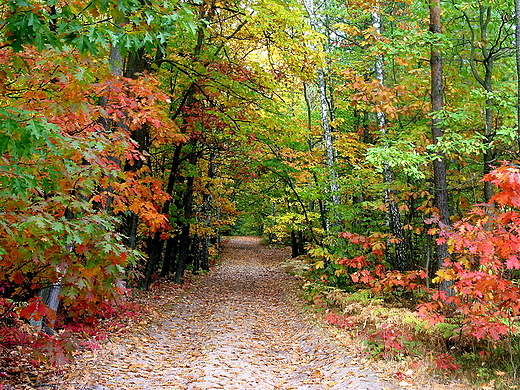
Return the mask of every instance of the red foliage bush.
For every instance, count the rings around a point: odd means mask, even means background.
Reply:
[[[370,236],[365,236],[348,232],[342,232],[339,236],[347,239],[353,244],[359,245],[368,253],[352,258],[342,258],[338,260],[339,264],[353,270],[350,274],[351,279],[354,283],[361,284],[372,289],[373,293],[398,291],[396,290],[413,291],[419,289],[424,288],[423,280],[427,277],[427,273],[423,270],[418,270],[402,272],[395,270],[388,270],[383,261],[386,247],[385,240],[389,239],[388,235],[380,234],[374,234]]]
[[[449,281],[452,285],[450,293],[440,291],[433,295],[433,301],[420,305],[419,314],[433,323],[448,321],[460,321],[460,331],[478,339],[490,339],[497,340],[508,333],[516,333],[515,318],[520,315],[520,289],[518,284],[520,265],[520,168],[517,163],[506,163],[486,175],[483,180],[494,183],[499,189],[488,204],[475,205],[468,215],[451,228],[442,230],[440,241],[447,243],[452,256],[437,273],[436,282]]]
[[[348,316],[332,313],[327,316],[326,319],[327,322],[341,328],[349,329],[350,328],[354,325],[354,322],[348,320]]]

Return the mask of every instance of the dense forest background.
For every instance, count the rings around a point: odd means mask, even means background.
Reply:
[[[146,288],[161,276],[181,282],[186,271],[206,271],[217,255],[220,237],[225,234],[258,234],[288,246],[309,265],[308,276],[325,285],[352,291],[362,288],[397,295],[421,296],[420,314],[432,323],[450,324],[456,335],[495,342],[516,336],[520,302],[518,283],[520,239],[520,168],[516,162],[520,146],[518,84],[520,6],[506,0],[406,1],[311,0],[193,1],[122,0],[64,1],[9,0],[1,2],[0,43],[0,315],[5,340],[18,343],[24,319],[52,333],[59,304],[59,322],[80,321],[113,313],[132,287]]]

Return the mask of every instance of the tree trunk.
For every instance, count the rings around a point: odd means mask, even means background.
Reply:
[[[164,256],[163,265],[161,273],[162,276],[168,276],[175,272],[178,258],[179,236],[175,235],[174,237],[170,237],[167,241]]]
[[[494,135],[493,132],[493,117],[494,117],[492,105],[493,105],[493,99],[490,98],[486,99],[485,120],[485,141],[488,146],[493,142]],[[495,158],[495,154],[494,150],[490,147],[484,152],[483,171],[484,176],[491,171],[493,167],[492,166]],[[490,201],[494,193],[493,187],[494,187],[493,183],[486,181],[484,184],[484,199],[486,203]]]
[[[305,253],[305,249],[304,245],[306,241],[307,242],[302,231],[298,231],[298,250],[300,255],[304,255]]]
[[[178,256],[178,260],[176,265],[175,276],[174,282],[180,284],[183,280],[185,269],[188,262],[189,255],[190,233],[190,227],[189,223],[185,223],[181,229],[181,234],[179,238],[179,244],[180,248]]]
[[[394,244],[395,252],[395,261],[391,262],[399,271],[405,271],[408,267],[406,253],[406,245],[403,232],[400,213],[398,205],[394,198],[394,192],[389,188],[393,182],[393,173],[388,163],[384,163],[383,168],[383,180],[387,187],[385,190],[385,202],[388,208],[387,219],[387,223],[393,236],[398,242]],[[384,62],[382,54],[378,54],[376,59],[375,70],[376,79],[379,81],[381,86],[384,86]],[[387,122],[385,113],[382,111],[378,111],[377,114],[378,127],[380,132],[383,136],[387,134]],[[372,25],[379,36],[381,33],[381,21],[380,12],[377,7],[372,13]]]
[[[330,107],[328,96],[326,78],[326,67],[324,65],[317,68],[317,81],[320,106],[320,111],[323,133],[322,137],[326,155],[326,165],[328,170],[328,174],[330,195],[330,201],[332,208],[332,225],[339,225],[340,219],[337,208],[341,203],[339,182],[335,164],[336,154],[333,141],[333,131],[331,123],[332,114]],[[321,26],[315,11],[315,5],[313,0],[304,0],[304,4],[308,14],[310,24],[314,31],[322,33],[326,26]],[[329,221],[326,222],[326,230],[330,230]]]
[[[140,287],[145,290],[147,290],[151,281],[151,277],[155,271],[160,261],[164,244],[164,241],[161,237],[161,232],[156,232],[152,238],[148,240],[147,247],[148,261],[147,261],[143,279]],[[182,146],[178,145],[175,150],[172,160],[166,191],[172,197],[175,184],[177,179],[180,162],[180,157]],[[161,213],[168,215],[171,204],[171,200],[169,200],[164,203]]]
[[[55,284],[48,287],[43,288],[39,291],[38,296],[42,299],[42,303],[50,310],[55,314],[57,312],[59,304],[59,295],[61,291],[62,286],[59,284]],[[42,317],[37,321],[31,318],[30,321],[30,325],[34,327],[39,331],[41,330],[45,333],[49,335],[54,335],[54,321],[46,317],[44,318]]]
[[[431,102],[433,118],[432,121],[432,133],[433,143],[436,144],[443,135],[444,131],[439,114],[443,109],[443,78],[442,59],[441,55],[434,43],[431,49]],[[447,164],[445,155],[439,151],[433,163],[434,173],[434,188],[435,204],[439,213],[439,225],[441,228],[450,226],[447,182]],[[441,34],[441,15],[440,0],[431,0],[430,7],[430,31],[435,35]],[[437,244],[436,252],[437,258],[437,266],[440,268],[449,256],[448,249],[446,243]],[[441,286],[441,288],[447,290],[448,286]]]
[[[487,22],[485,23],[481,23],[481,35],[483,44],[481,48],[485,59],[484,62],[485,73],[484,82],[484,88],[487,94],[485,111],[485,134],[486,144],[488,147],[484,154],[484,166],[483,173],[486,174],[492,170],[492,166],[494,159],[494,150],[489,146],[493,143],[494,133],[493,125],[494,119],[494,99],[492,98],[493,90],[493,82],[492,78],[494,65],[494,56],[489,54],[485,43],[487,39]],[[484,182],[484,201],[488,203],[493,195],[493,184],[490,182]],[[490,15],[491,11],[491,7],[488,7],[486,13]],[[484,11],[481,7],[481,12],[485,12]]]
[[[485,91],[487,97],[485,103],[486,105],[484,115],[484,130],[485,142],[488,147],[484,154],[483,165],[483,175],[489,173],[492,169],[492,165],[494,158],[494,151],[490,146],[494,137],[493,131],[494,111],[494,99],[492,98],[493,88],[493,82],[492,78],[495,58],[489,51],[487,46],[488,34],[488,24],[491,19],[491,7],[485,7],[481,5],[479,8],[480,17],[479,18],[480,23],[481,37],[479,44],[483,55],[484,77],[481,83]],[[485,202],[489,202],[493,194],[493,184],[490,182],[484,182],[484,198]],[[473,64],[476,59],[472,58]],[[474,73],[475,76],[475,67],[473,67]]]
[[[295,231],[291,231],[290,235],[291,237],[291,257],[294,258],[298,257],[299,256],[298,245],[297,236]]]
[[[307,126],[308,134],[312,134],[312,112],[311,99],[309,95],[309,87],[304,82],[303,86],[304,98],[306,104],[307,122]],[[329,230],[329,224],[328,219],[326,213],[326,209],[322,200],[320,198],[318,201],[321,225],[325,232]],[[314,171],[312,174],[313,178],[314,186],[319,188],[319,181],[316,173]],[[313,151],[312,139],[308,140],[309,153]],[[309,211],[313,211],[314,207],[314,204],[309,204]],[[313,187],[313,183],[309,181],[309,187],[312,188]],[[312,229],[312,225],[307,228]]]
[[[516,118],[516,127],[517,125],[516,134],[518,151],[520,154],[520,0],[515,0],[515,41],[516,63],[516,70],[517,88],[516,97],[517,95]]]
[[[206,234],[202,242],[200,268],[204,271],[209,271],[210,268],[209,263],[209,251],[211,240],[211,236]]]
[[[490,49],[488,34],[488,26],[492,19],[492,7],[479,4],[479,15],[478,19],[479,23],[480,33],[478,37],[473,26],[473,21],[464,11],[463,14],[471,35],[470,65],[473,76],[486,92],[486,97],[484,113],[484,132],[485,144],[487,148],[483,156],[483,174],[485,175],[491,171],[495,156],[495,152],[491,145],[495,136],[493,127],[494,117],[494,100],[492,96],[493,92],[493,80],[492,78],[496,54],[495,50],[497,45],[492,44]],[[489,182],[484,182],[484,201],[488,203],[493,195],[493,184]],[[476,63],[482,63],[484,70],[484,76],[480,75],[477,69]],[[482,55],[481,59],[476,59],[476,51],[478,47]]]
[[[52,285],[41,289],[38,294],[42,299],[42,303],[55,314],[58,310],[62,285],[60,281]],[[39,330],[43,330],[46,334],[50,335],[54,334],[54,321],[46,317],[36,321],[31,318],[30,325]],[[64,215],[67,221],[74,219],[74,214],[67,208]],[[65,244],[65,250],[70,253],[74,250],[74,244]]]
[[[130,53],[126,59],[126,66],[123,72],[123,76],[129,78],[136,78],[148,67],[144,55],[144,49],[140,49],[137,53]],[[123,234],[126,238],[125,243],[129,248],[134,249],[137,247],[137,236],[138,216],[133,212],[129,212],[123,219],[122,230],[123,228]],[[138,146],[140,152],[148,151],[149,145],[148,127],[143,126],[137,130],[132,132],[131,136],[133,140],[137,142]],[[125,171],[137,172],[143,166],[143,162],[139,160],[125,166]]]
[[[204,220],[204,224],[206,231],[201,243],[201,258],[200,263],[201,269],[205,271],[209,270],[209,251],[211,234],[209,234],[212,222],[213,206],[213,197],[211,191],[211,181],[216,178],[215,165],[215,159],[216,153],[212,150],[210,153],[208,167],[207,177],[209,181],[205,192],[202,196],[203,200],[202,205],[202,213]]]
[[[192,272],[196,274],[200,271],[201,257],[201,247],[202,239],[200,235],[196,234],[191,238],[191,259],[192,259],[191,263],[193,267]]]
[[[194,178],[192,174],[186,178],[186,188],[183,200],[183,218],[179,245],[180,245],[179,259],[178,259],[175,276],[175,282],[180,283],[183,278],[189,255],[190,241],[190,220],[192,216],[193,197],[194,185]],[[195,165],[197,161],[197,156],[194,149],[190,154],[189,163]]]
[[[147,251],[148,257],[145,268],[143,281],[142,279],[141,283],[140,288],[146,291],[152,282],[152,277],[157,268],[158,263],[162,253],[163,243],[164,241],[159,238],[159,242],[156,243],[157,236],[161,234],[157,233],[153,236],[148,238],[146,242]]]

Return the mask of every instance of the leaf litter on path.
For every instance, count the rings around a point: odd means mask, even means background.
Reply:
[[[280,265],[287,253],[283,250],[262,246],[259,238],[245,237],[233,237],[226,242],[221,263],[208,274],[198,278],[188,292],[172,303],[160,307],[153,317],[140,323],[132,334],[107,344],[99,351],[92,351],[76,361],[76,368],[62,378],[60,389],[74,390],[141,389],[200,390],[218,389],[295,390],[388,390],[402,388],[363,366],[329,335],[317,326],[298,297],[297,280],[283,271]]]

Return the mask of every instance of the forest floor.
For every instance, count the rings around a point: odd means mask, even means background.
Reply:
[[[71,390],[144,389],[197,390],[216,389],[299,390],[344,389],[360,390],[431,389],[466,389],[457,384],[443,385],[410,373],[395,377],[396,368],[393,363],[378,363],[364,357],[351,338],[343,337],[331,326],[316,321],[316,312],[306,309],[306,304],[300,297],[299,280],[284,271],[283,260],[290,254],[286,251],[262,245],[259,238],[247,237],[233,237],[225,243],[221,260],[210,273],[194,277],[183,290],[157,285],[148,297],[149,311],[129,332],[114,334],[97,348],[87,349],[79,353],[73,364],[51,382],[28,388]]]

